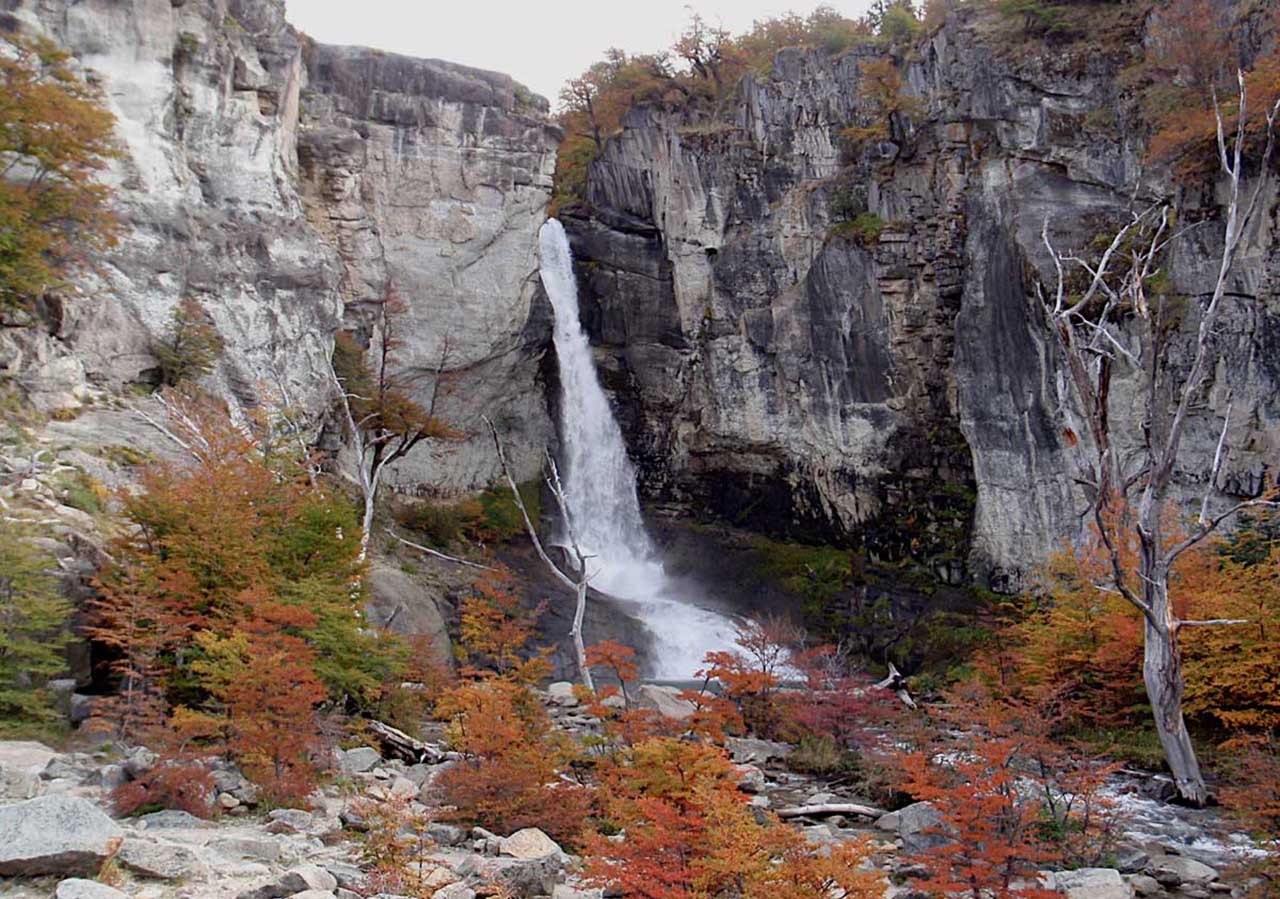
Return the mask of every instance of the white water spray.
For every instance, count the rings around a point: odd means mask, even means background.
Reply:
[[[655,638],[655,674],[662,678],[689,678],[701,665],[704,653],[735,646],[733,624],[724,616],[696,605],[679,596],[657,557],[643,523],[637,498],[634,469],[627,455],[621,433],[596,374],[588,340],[580,324],[578,298],[569,245],[561,223],[550,218],[539,232],[540,276],[555,312],[554,338],[561,382],[561,432],[564,458],[562,474],[573,530],[588,560],[592,587],[625,601]]]

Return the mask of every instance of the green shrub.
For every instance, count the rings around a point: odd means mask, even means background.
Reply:
[[[201,305],[194,299],[186,298],[175,307],[165,336],[153,344],[152,353],[160,364],[161,384],[171,386],[200,377],[210,372],[224,348],[223,340]]]
[[[787,759],[787,766],[796,772],[823,777],[832,777],[851,774],[857,770],[857,757],[854,753],[841,749],[830,736],[807,735],[802,738]]]
[[[108,493],[104,485],[82,471],[71,473],[64,473],[58,477],[56,485],[58,496],[63,504],[92,515],[97,514],[103,510]]]
[[[831,232],[833,236],[857,241],[864,246],[871,246],[877,242],[888,223],[872,212],[863,212],[848,220],[840,222],[832,227]]]

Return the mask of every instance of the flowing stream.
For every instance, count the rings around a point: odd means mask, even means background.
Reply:
[[[554,336],[561,383],[562,480],[568,502],[568,520],[588,562],[592,587],[624,601],[655,638],[654,676],[682,680],[701,667],[704,653],[735,646],[733,623],[725,616],[696,604],[693,597],[681,597],[661,564],[642,520],[636,491],[635,472],[627,453],[622,435],[596,373],[587,336],[581,327],[577,291],[568,241],[560,222],[550,218],[539,233],[540,276],[555,312]]]

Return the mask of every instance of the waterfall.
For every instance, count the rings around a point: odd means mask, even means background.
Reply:
[[[550,218],[539,232],[540,276],[554,310],[554,337],[561,383],[562,476],[572,530],[588,559],[592,587],[623,600],[655,638],[654,674],[663,678],[688,678],[699,668],[705,652],[734,647],[733,625],[727,617],[694,604],[691,597],[680,596],[658,557],[643,522],[637,497],[635,474],[620,431],[595,370],[588,338],[582,329],[571,252],[562,225]]]

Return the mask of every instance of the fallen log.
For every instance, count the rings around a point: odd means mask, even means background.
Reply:
[[[780,809],[774,813],[780,818],[809,817],[822,817],[838,815],[856,815],[871,818],[878,818],[885,814],[884,810],[869,806],[850,803],[835,803],[804,806]]]
[[[365,724],[371,735],[377,739],[381,746],[383,757],[397,758],[410,764],[427,763],[432,764],[440,762],[445,755],[438,746],[421,741],[392,726],[378,720],[368,720]]]

